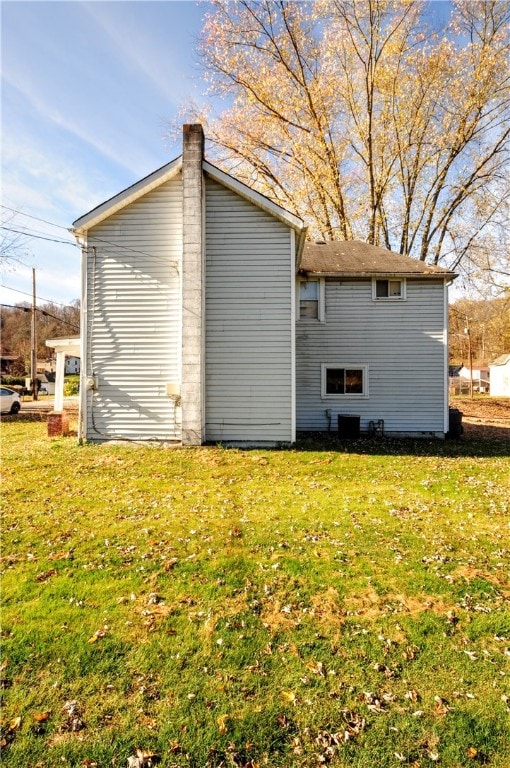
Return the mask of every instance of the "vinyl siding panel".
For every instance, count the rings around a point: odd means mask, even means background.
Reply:
[[[206,179],[206,440],[256,443],[292,441],[292,328],[291,313],[293,284],[292,269],[291,233],[288,227],[215,181]]]
[[[368,430],[369,420],[385,419],[385,433],[444,433],[445,385],[444,345],[445,341],[444,318],[444,286],[442,281],[407,279],[407,299],[403,301],[372,301],[371,280],[336,281],[327,279],[325,287],[326,323],[302,319],[296,323],[296,347],[297,429],[301,431],[320,431],[329,428],[325,409],[332,410],[332,429],[336,431],[339,414],[360,415],[362,432]],[[321,398],[321,363],[368,365],[368,397],[364,399],[346,396]]]
[[[87,374],[97,376],[97,391],[88,393],[87,402],[86,435],[88,440],[99,440],[111,438],[130,439],[180,440],[180,412],[166,392],[166,383],[179,381],[181,312],[180,266],[182,255],[182,182],[179,176],[155,189],[89,231],[87,264],[88,344]]]

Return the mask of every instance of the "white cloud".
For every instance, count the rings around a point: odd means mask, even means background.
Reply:
[[[97,123],[93,121],[89,123],[74,120],[52,105],[42,97],[38,89],[21,73],[10,74],[1,76],[3,80],[22,94],[29,103],[39,114],[43,119],[63,129],[85,143],[96,152],[100,153],[106,158],[136,175],[143,169],[151,166],[151,154],[139,150],[139,143],[134,150],[127,153],[125,143],[117,141],[106,142],[97,130]]]

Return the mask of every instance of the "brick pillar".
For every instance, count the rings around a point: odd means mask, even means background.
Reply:
[[[57,412],[53,411],[48,413],[47,424],[48,436],[50,437],[65,436],[69,434],[69,413],[65,411],[61,411]]]
[[[183,125],[183,158],[182,165],[183,187],[183,254],[182,277],[182,368],[181,391],[182,419],[182,444],[187,445],[201,445],[205,434],[204,417],[204,329],[205,277],[204,255],[205,251],[204,214],[204,190],[202,164],[204,153],[204,136],[202,126],[198,124]]]

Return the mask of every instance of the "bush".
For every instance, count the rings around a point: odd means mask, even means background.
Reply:
[[[73,396],[79,394],[79,377],[65,378],[64,385],[64,396]]]
[[[25,387],[25,376],[16,376],[2,375],[0,378],[0,383],[6,386],[20,386]]]

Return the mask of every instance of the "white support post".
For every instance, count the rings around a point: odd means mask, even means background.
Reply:
[[[64,384],[65,362],[65,358],[66,356],[65,351],[57,350],[56,355],[56,373],[55,388],[54,407],[54,411],[59,413],[63,412],[64,398]]]

